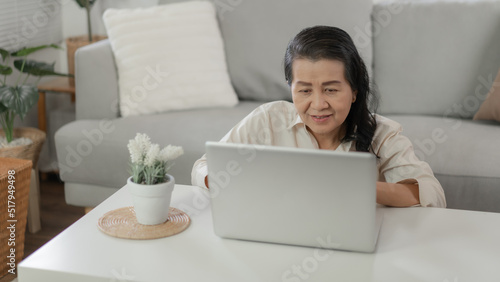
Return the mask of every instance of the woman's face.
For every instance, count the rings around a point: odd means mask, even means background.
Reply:
[[[352,90],[344,75],[344,63],[336,60],[332,60],[322,59],[317,61],[313,61],[306,59],[295,59],[292,65],[292,75],[291,89],[293,102],[301,118],[309,130],[318,141],[327,138],[333,138],[331,140],[339,140],[344,136],[340,136],[342,127],[345,120],[355,99],[356,95]]]

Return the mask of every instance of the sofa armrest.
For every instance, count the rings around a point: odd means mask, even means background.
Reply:
[[[118,108],[118,76],[113,54],[109,40],[103,40],[92,44],[79,48],[75,54],[75,75],[76,97],[76,119],[107,119],[119,117]]]

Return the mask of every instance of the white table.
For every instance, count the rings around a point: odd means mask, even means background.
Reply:
[[[189,213],[192,223],[183,233],[171,237],[153,240],[128,240],[111,237],[99,231],[96,222],[104,213],[122,207],[131,205],[131,200],[125,188],[119,191],[19,264],[18,269],[18,282],[40,281],[63,282],[96,281],[276,281],[420,281],[450,282],[481,281],[500,281],[500,214],[435,208],[389,208],[385,210],[385,216],[375,253],[369,254],[340,251],[329,251],[310,248],[224,239],[214,236],[208,194],[200,188],[190,186],[176,185],[171,205]]]

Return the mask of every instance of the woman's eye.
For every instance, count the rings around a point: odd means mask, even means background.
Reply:
[[[311,90],[307,89],[301,89],[303,90],[299,90],[299,92],[304,93],[310,93]]]
[[[324,90],[326,91],[324,92],[333,93],[334,93],[338,91],[337,89],[333,89],[328,88]]]

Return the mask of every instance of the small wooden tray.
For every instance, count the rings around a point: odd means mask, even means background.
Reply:
[[[104,214],[98,221],[98,226],[101,231],[111,236],[120,238],[131,239],[156,239],[171,236],[179,233],[185,230],[190,225],[190,218],[186,213],[178,209],[171,207],[169,209],[169,213],[168,220],[164,223],[156,225],[143,225],[138,223],[135,214],[134,208],[131,206],[117,209]]]

